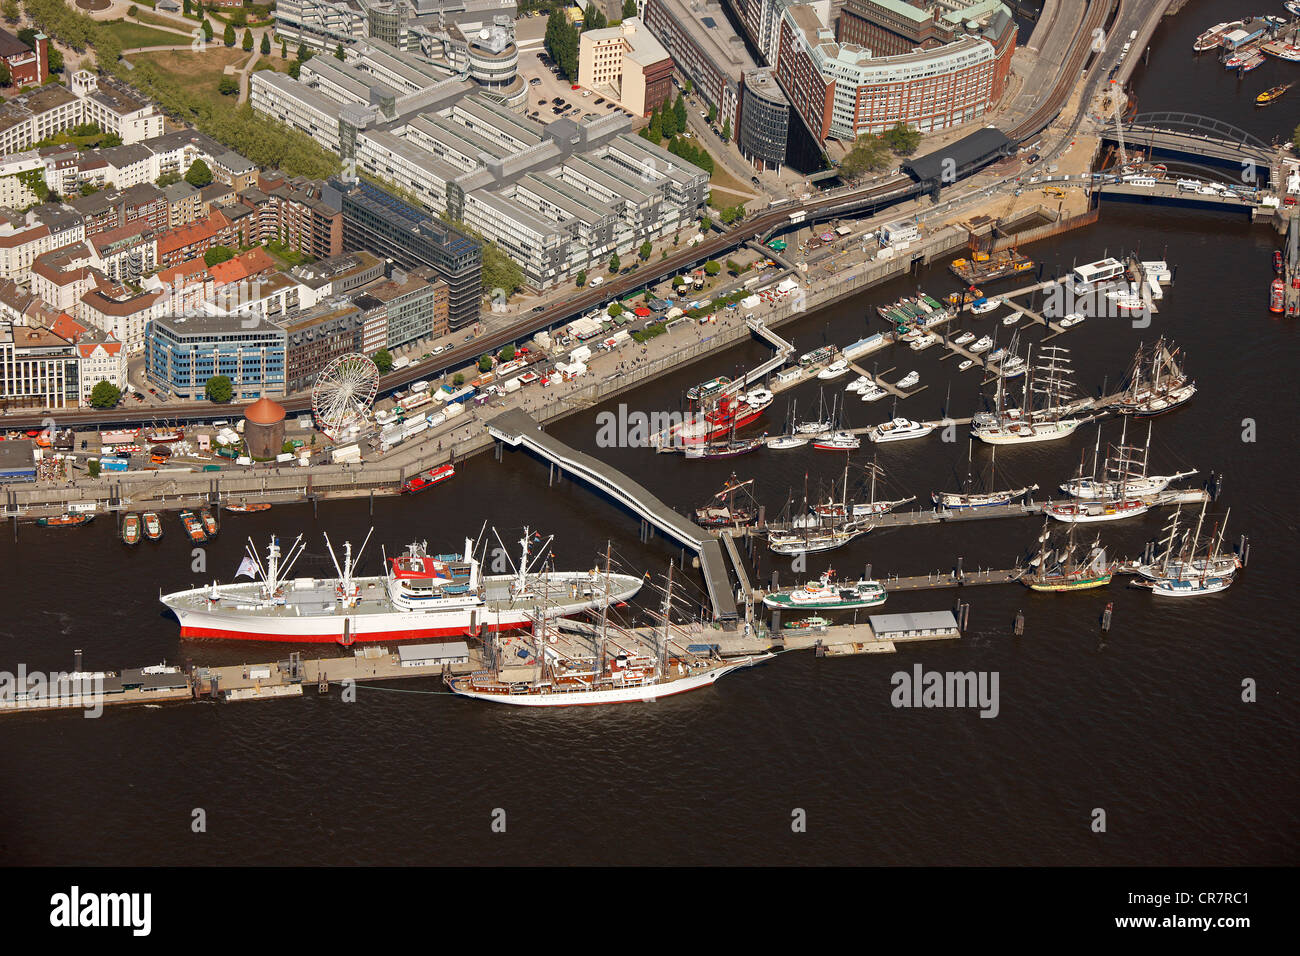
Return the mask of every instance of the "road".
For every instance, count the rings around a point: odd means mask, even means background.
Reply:
[[[918,194],[918,186],[909,176],[900,175],[866,185],[832,190],[803,202],[791,201],[750,217],[726,231],[715,231],[699,244],[680,249],[659,262],[646,263],[626,275],[615,276],[596,289],[588,288],[541,312],[524,315],[517,322],[487,332],[432,359],[382,377],[379,392],[389,392],[417,380],[439,376],[443,371],[467,365],[479,356],[528,337],[597,306],[687,271],[740,245],[789,225],[792,212],[805,212],[803,224],[846,216],[869,214]],[[1047,98],[1020,123],[1005,132],[1013,142],[1023,143],[1041,132],[1057,117],[1073,93],[1093,50],[1093,33],[1106,22],[1117,0],[1091,0]],[[158,421],[162,412],[170,422],[227,418],[238,412],[238,406],[214,406],[209,403],[180,403],[163,408],[147,409],[124,407],[109,410],[77,409],[0,416],[0,427],[7,429],[42,428],[52,419],[59,427],[146,424]],[[1085,82],[1080,111],[1056,147],[1039,151],[1046,163],[1069,143],[1099,82],[1117,59],[1116,49],[1099,53]],[[1167,0],[1129,0],[1114,29],[1127,32],[1164,8]],[[957,202],[986,196],[999,185],[969,181],[948,187],[958,194],[949,198],[949,209]],[[290,416],[310,412],[310,396],[295,396],[281,402]]]

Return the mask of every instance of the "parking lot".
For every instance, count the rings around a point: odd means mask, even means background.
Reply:
[[[553,64],[543,47],[542,40],[545,30],[546,18],[538,16],[516,21],[516,42],[519,49],[518,69],[520,76],[530,85],[526,110],[529,117],[543,123],[548,123],[560,118],[580,120],[586,116],[600,116],[621,110],[616,104],[594,92],[584,98],[582,89],[576,90],[553,70]]]

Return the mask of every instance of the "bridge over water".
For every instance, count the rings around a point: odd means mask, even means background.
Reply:
[[[487,422],[488,432],[497,440],[512,447],[523,447],[568,473],[579,478],[637,514],[667,537],[689,548],[698,555],[713,610],[714,621],[733,627],[738,617],[737,605],[719,538],[673,510],[635,480],[595,458],[565,444],[542,430],[542,426],[529,413],[513,408]]]
[[[1149,157],[1166,159],[1195,165],[1237,171],[1246,185],[1265,187],[1276,181],[1274,167],[1278,161],[1278,150],[1251,134],[1220,120],[1184,112],[1152,112],[1140,114],[1117,130],[1113,124],[1106,126],[1101,135],[1104,142],[1118,144],[1121,136],[1126,149],[1145,149]]]

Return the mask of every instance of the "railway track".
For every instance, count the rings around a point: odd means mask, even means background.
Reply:
[[[710,236],[698,245],[678,251],[659,263],[648,264],[624,276],[615,277],[597,289],[588,289],[543,312],[527,314],[511,325],[486,333],[430,360],[381,377],[380,393],[390,392],[420,379],[435,376],[554,325],[565,319],[694,267],[746,242],[790,224],[791,213],[805,212],[801,225],[844,212],[899,202],[920,190],[909,176],[900,175],[861,189],[766,210],[725,233]],[[146,426],[158,421],[181,422],[230,418],[241,406],[214,406],[209,403],[184,403],[155,409],[67,410],[0,416],[0,430],[27,430],[43,427],[52,418],[59,428],[136,424]],[[1118,0],[1092,0],[1050,95],[1027,119],[1006,134],[1013,142],[1022,143],[1039,133],[1059,114],[1091,57],[1094,32],[1102,27],[1118,5]],[[309,397],[291,397],[281,402],[289,415],[300,415],[312,409]]]

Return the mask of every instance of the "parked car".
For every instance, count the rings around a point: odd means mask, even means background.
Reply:
[[[530,311],[537,313],[544,312],[547,307],[540,305],[535,307]]]

